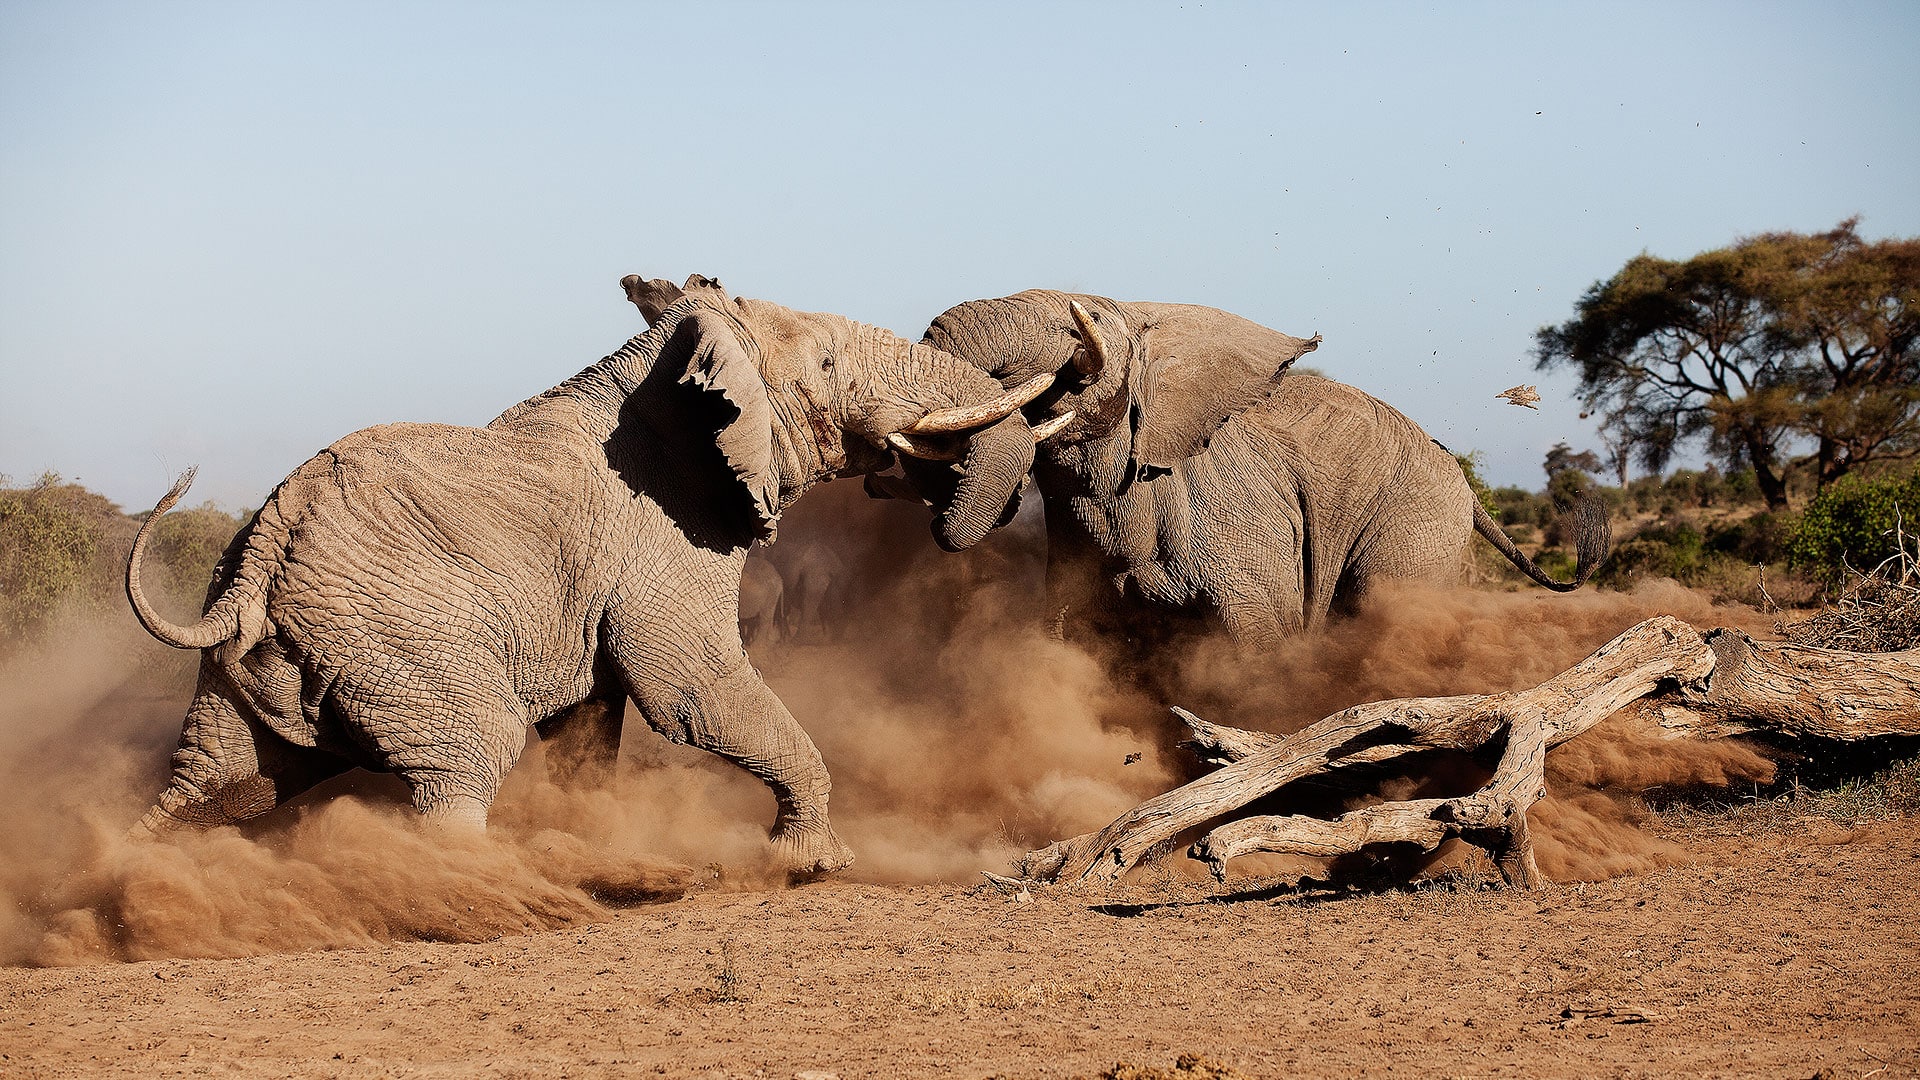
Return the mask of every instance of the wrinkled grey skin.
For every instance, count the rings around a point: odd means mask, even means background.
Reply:
[[[739,619],[743,642],[749,648],[776,645],[785,632],[787,619],[785,585],[778,570],[755,550],[745,561],[740,590]]]
[[[128,569],[128,595],[147,630],[172,646],[205,650],[167,787],[135,832],[234,822],[261,814],[324,778],[356,766],[398,773],[423,815],[447,823],[479,828],[532,723],[558,741],[558,760],[607,768],[628,697],[666,738],[719,753],[765,781],[778,797],[774,855],[797,875],[831,872],[852,860],[828,822],[829,778],[816,747],[746,659],[737,604],[748,545],[772,533],[778,513],[818,481],[889,467],[885,437],[939,407],[977,404],[1001,393],[994,380],[944,354],[837,316],[799,313],[763,301],[736,300],[697,275],[686,288],[627,278],[628,297],[654,310],[652,328],[566,382],[507,411],[485,428],[396,423],[354,433],[329,446],[282,482],[222,557],[199,624],[176,627],[151,610],[139,585],[140,560],[152,523],[185,492],[184,477],[142,528]],[[943,542],[963,547],[982,538],[1001,516],[1031,463],[1033,437],[1017,412],[965,438],[971,485],[934,522]]]
[[[1320,623],[1387,580],[1449,581],[1458,575],[1470,534],[1477,528],[1537,581],[1564,590],[1523,557],[1479,506],[1453,457],[1404,415],[1361,391],[1323,378],[1285,373],[1297,358],[1317,346],[1217,309],[1031,290],[1006,298],[963,303],[935,318],[923,341],[977,365],[1010,387],[1045,371],[1062,377],[1025,410],[1033,425],[1072,411],[1075,419],[1040,447],[1034,473],[1045,504],[1048,544],[1048,599],[1058,632],[1123,633],[1138,640],[1171,629],[1223,627],[1241,644],[1257,648]],[[1071,362],[1084,345],[1068,305],[1075,300],[1088,311],[1109,355],[1095,377],[1080,376]],[[1595,504],[1579,518],[1582,582],[1605,553],[1605,515]],[[923,480],[926,462],[908,469],[921,492],[942,490]]]

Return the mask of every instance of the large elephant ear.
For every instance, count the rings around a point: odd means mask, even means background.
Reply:
[[[734,488],[744,498],[759,537],[772,537],[779,504],[779,477],[775,462],[772,406],[761,371],[747,353],[738,324],[723,313],[701,305],[684,317],[670,337],[664,357],[687,357],[679,382],[695,389],[714,432],[714,442],[731,476]]]
[[[1268,398],[1295,360],[1318,347],[1319,335],[1303,340],[1215,310],[1174,308],[1154,313],[1141,336],[1140,367],[1134,374],[1136,403],[1133,456],[1137,465],[1167,470],[1180,460],[1203,451],[1224,423]]]
[[[655,324],[668,307],[686,295],[703,295],[718,305],[725,305],[731,300],[718,280],[697,273],[690,275],[682,287],[662,279],[644,279],[637,275],[628,275],[620,281],[627,298],[640,310],[649,328]]]

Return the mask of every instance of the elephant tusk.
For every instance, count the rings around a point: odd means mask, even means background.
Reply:
[[[998,422],[1033,400],[1053,383],[1055,376],[1049,372],[1031,379],[1010,391],[981,404],[932,411],[903,430],[913,434],[952,434],[972,431]]]
[[[1042,442],[1056,434],[1075,418],[1076,412],[1071,409],[1064,414],[1034,426],[1031,429],[1036,443]]]
[[[905,455],[926,460],[956,462],[961,457],[958,453],[918,442],[902,431],[886,435],[886,442],[895,450]]]
[[[1107,360],[1107,351],[1091,316],[1078,302],[1070,302],[1070,311],[1081,336],[1082,348],[1075,351],[1072,361],[1073,366],[1083,377],[1096,377],[1103,370]]]

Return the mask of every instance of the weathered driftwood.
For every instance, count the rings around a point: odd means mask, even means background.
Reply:
[[[1717,737],[1763,730],[1844,740],[1877,736],[1920,734],[1920,651],[1860,653],[1793,644],[1756,642],[1737,630],[1715,629],[1704,636],[1716,662],[1704,696],[1684,692],[1650,701],[1652,716],[1672,734],[1696,737]]]
[[[1103,829],[1029,854],[1019,867],[1025,878],[1066,884],[1118,878],[1150,850],[1187,829],[1233,812],[1288,782],[1432,749],[1472,750],[1504,737],[1505,747],[1491,781],[1468,796],[1373,805],[1330,821],[1302,816],[1248,818],[1220,826],[1190,851],[1220,874],[1227,859],[1257,851],[1336,856],[1379,844],[1411,844],[1428,852],[1455,835],[1487,849],[1510,885],[1541,884],[1527,830],[1527,810],[1543,795],[1545,754],[1629,704],[1651,696],[1654,716],[1675,736],[1710,737],[1761,729],[1847,739],[1886,734],[1920,734],[1920,651],[1869,655],[1755,642],[1737,631],[1715,630],[1703,637],[1679,620],[1664,615],[1636,625],[1566,672],[1532,689],[1501,694],[1402,699],[1354,706],[1287,737],[1224,727],[1176,709],[1195,734],[1186,746],[1219,770],[1138,806]]]

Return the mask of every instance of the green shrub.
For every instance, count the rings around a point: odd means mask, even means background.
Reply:
[[[1710,557],[1704,536],[1690,524],[1683,521],[1663,521],[1616,545],[1609,559],[1599,572],[1598,578],[1603,584],[1622,586],[1642,577],[1666,577],[1685,582],[1707,569]]]
[[[0,640],[15,640],[37,634],[65,600],[86,592],[103,535],[90,517],[59,497],[60,477],[49,473],[27,489],[0,489]]]
[[[1743,520],[1711,528],[1706,537],[1706,546],[1709,551],[1734,558],[1747,565],[1774,563],[1785,559],[1789,543],[1798,525],[1798,517],[1786,512],[1761,512]]]
[[[1920,470],[1870,477],[1849,474],[1816,495],[1806,507],[1787,546],[1788,562],[1833,587],[1844,579],[1847,567],[1868,573],[1895,553],[1894,531],[1897,523],[1906,530],[1911,551],[1920,523]]]
[[[208,504],[193,509],[171,513],[155,524],[142,571],[151,575],[161,590],[196,601],[203,595],[215,565],[243,523],[240,519]]]
[[[1626,502],[1635,513],[1648,513],[1659,509],[1664,497],[1663,479],[1657,476],[1645,476],[1630,481],[1623,494]]]
[[[1500,519],[1500,507],[1492,491],[1480,475],[1479,468],[1482,463],[1482,454],[1476,450],[1463,455],[1459,454],[1454,455],[1473,494],[1485,510],[1496,519]]]
[[[1550,576],[1560,579],[1571,579],[1576,572],[1576,559],[1572,553],[1557,547],[1546,547],[1538,551],[1534,559],[1535,564]]]
[[[114,607],[125,611],[123,588],[126,561],[138,523],[104,497],[49,473],[27,488],[8,488],[0,477],[0,652],[40,636],[60,610],[102,612]],[[243,521],[210,505],[168,515],[156,524],[142,569],[148,589],[160,603],[183,609],[199,605],[214,566]]]
[[[1492,490],[1491,496],[1497,508],[1496,518],[1504,524],[1524,523],[1542,529],[1552,522],[1556,516],[1551,502],[1544,496],[1516,486],[1506,486]]]

